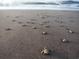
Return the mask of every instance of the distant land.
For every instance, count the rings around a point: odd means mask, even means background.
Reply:
[[[39,4],[42,5],[40,4],[52,5],[60,5],[58,3],[50,2],[23,2],[20,4]]]
[[[61,4],[79,4],[79,1],[62,1]]]

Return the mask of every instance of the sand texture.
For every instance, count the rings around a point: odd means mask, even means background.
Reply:
[[[79,12],[77,11],[58,11],[42,10],[37,10],[39,11],[35,10],[0,10],[0,59],[79,59]],[[45,47],[46,47],[51,50],[51,55],[42,55],[40,50],[44,48]],[[69,42],[64,43],[60,40],[63,39],[67,39]],[[52,51],[55,50],[54,52]]]

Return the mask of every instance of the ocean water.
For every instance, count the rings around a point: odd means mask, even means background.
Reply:
[[[36,0],[38,1],[34,0],[0,0],[0,9],[44,9],[57,10],[75,10],[79,11],[79,0]]]

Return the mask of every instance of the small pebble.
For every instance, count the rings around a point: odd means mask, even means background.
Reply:
[[[45,32],[42,32],[43,35],[47,35],[49,33]]]
[[[41,54],[45,55],[49,55],[50,53],[49,49],[45,48],[43,48],[41,52]]]

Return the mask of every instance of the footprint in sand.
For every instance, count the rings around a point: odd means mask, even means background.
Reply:
[[[50,21],[44,21],[41,23],[45,24],[50,23]]]
[[[37,29],[37,27],[36,26],[32,26],[32,29]]]
[[[12,20],[12,22],[16,22],[16,20]]]
[[[13,29],[9,28],[4,29],[7,31],[11,31]]]
[[[36,21],[36,19],[29,19],[32,21]]]
[[[56,23],[60,23],[61,24],[65,22],[59,20],[55,20]]]
[[[50,25],[43,25],[47,28],[50,28]]]
[[[74,23],[76,21],[72,20],[69,20],[69,22]]]
[[[0,36],[1,39],[3,37],[1,36]]]
[[[26,27],[28,25],[24,24],[23,23],[22,27]]]
[[[17,23],[22,24],[24,22],[19,22]]]
[[[67,27],[64,25],[60,25],[60,27]]]
[[[43,19],[47,18],[45,16],[41,16],[42,20]]]
[[[26,23],[30,24],[34,24],[36,23],[32,21],[28,21]]]
[[[19,18],[19,16],[15,16],[15,18]]]

